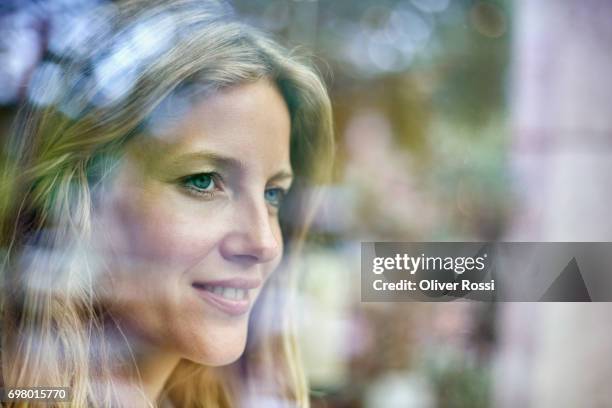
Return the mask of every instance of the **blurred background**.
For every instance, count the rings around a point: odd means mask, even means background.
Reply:
[[[612,2],[604,0],[567,0],[558,2],[450,0],[237,0],[230,2],[241,18],[271,33],[283,43],[313,56],[329,87],[334,107],[338,149],[334,178],[315,224],[314,239],[309,243],[304,259],[299,331],[315,407],[426,407],[612,407],[612,391],[607,383],[612,374],[612,306],[604,304],[467,303],[364,303],[360,301],[360,241],[611,241],[612,218],[607,211],[612,198]],[[34,91],[36,82],[58,74],[48,56],[87,46],[88,13],[103,0],[0,0],[0,135],[5,135],[20,100],[45,104]],[[143,31],[139,40],[155,42],[155,31]]]

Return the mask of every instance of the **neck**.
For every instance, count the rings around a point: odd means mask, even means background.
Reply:
[[[137,386],[141,383],[145,398],[149,401],[154,402],[158,400],[161,394],[165,384],[180,360],[178,356],[171,354],[165,354],[150,352],[136,357],[136,366],[138,370],[138,374],[132,376],[130,380]]]
[[[144,407],[155,405],[161,394],[165,384],[180,360],[179,355],[150,346],[136,335],[124,329],[120,331],[114,323],[111,329],[107,329],[107,340],[111,339],[110,343],[111,357],[113,363],[111,367],[111,375],[118,388],[118,397],[123,406]]]

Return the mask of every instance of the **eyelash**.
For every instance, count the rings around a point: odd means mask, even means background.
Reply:
[[[213,172],[207,172],[203,173],[199,173],[188,176],[182,179],[181,182],[182,186],[191,194],[208,199],[214,198],[215,194],[222,190],[221,186],[223,181],[221,176],[217,173]],[[271,188],[267,188],[264,193],[264,198],[267,200],[266,194],[272,191],[277,192],[279,195],[275,203],[268,201],[271,206],[276,209],[280,208],[288,192],[286,189],[279,187],[273,187]],[[197,182],[198,179],[203,177],[209,178],[214,188],[210,190],[195,186],[193,182]]]

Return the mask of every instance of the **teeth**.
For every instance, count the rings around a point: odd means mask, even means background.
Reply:
[[[224,288],[223,296],[230,299],[236,299],[236,294],[237,296],[236,289],[234,288],[226,288],[225,290]]]
[[[247,295],[247,290],[245,289],[233,288],[217,286],[206,286],[206,290],[210,291],[227,299],[234,300],[242,300],[246,299]]]

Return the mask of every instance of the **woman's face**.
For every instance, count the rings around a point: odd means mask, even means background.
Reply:
[[[220,91],[198,103],[171,126],[152,130],[155,135],[138,137],[131,143],[96,215],[99,228],[94,234],[105,257],[108,271],[100,281],[104,299],[123,328],[152,350],[166,351],[202,364],[221,365],[230,363],[242,354],[246,341],[249,313],[264,284],[281,260],[282,240],[278,217],[278,207],[292,180],[289,150],[290,118],[285,101],[273,84],[262,80]]]

